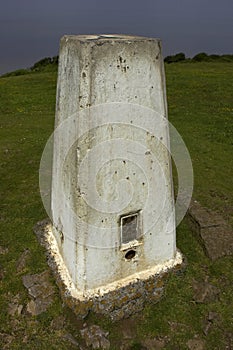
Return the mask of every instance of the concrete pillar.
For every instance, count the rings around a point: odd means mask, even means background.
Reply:
[[[141,280],[141,298],[148,285],[154,284],[154,296],[156,292],[156,278],[164,271],[181,262],[176,249],[174,205],[169,148],[169,141],[164,72],[160,41],[152,38],[117,35],[64,36],[61,40],[57,92],[57,98],[54,146],[51,210],[53,223],[52,234],[56,242],[60,265],[64,264],[68,278],[72,286],[74,300],[92,300],[88,307],[101,313],[101,302],[92,302],[99,296],[107,296],[109,307],[114,314],[112,298],[118,294],[124,297],[125,292],[128,296],[127,285],[136,292],[138,288],[137,281]]]

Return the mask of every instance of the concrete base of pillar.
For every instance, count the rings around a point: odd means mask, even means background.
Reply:
[[[167,261],[163,264],[159,264],[154,267],[107,285],[94,289],[83,292],[78,291],[71,279],[59,251],[56,241],[52,232],[52,225],[49,220],[44,220],[35,224],[34,231],[40,243],[46,248],[48,263],[54,274],[60,290],[63,301],[73,310],[77,317],[84,318],[90,311],[110,317],[114,321],[128,317],[133,314],[142,310],[144,306],[145,302],[155,303],[160,299],[163,293],[166,280],[170,272],[177,272],[183,268],[183,259],[181,253],[177,251],[175,257]]]

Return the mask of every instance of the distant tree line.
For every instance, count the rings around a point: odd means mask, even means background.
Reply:
[[[187,58],[183,52],[172,55],[171,55],[164,58],[164,62],[168,63],[172,63],[184,61],[193,62],[211,62],[215,61],[228,62],[233,62],[233,55],[229,54],[220,55],[214,54],[208,55],[207,53],[203,52],[197,54],[192,58]],[[53,57],[46,57],[42,59],[37,62],[31,67],[28,69],[31,71],[39,71],[43,70],[44,67],[57,65],[58,63],[59,56],[55,56]]]
[[[172,55],[171,55],[164,58],[164,62],[168,63],[172,63],[184,61],[193,62],[211,62],[215,61],[228,62],[233,62],[233,54],[228,54],[220,55],[214,54],[208,55],[207,53],[203,52],[197,54],[192,58],[187,58],[183,52]],[[31,67],[28,69],[31,71],[41,71],[45,67],[57,65],[58,63],[59,56],[56,56],[52,57],[46,57],[42,59],[37,62]]]
[[[52,71],[57,70],[59,56],[56,56],[52,57],[46,57],[38,61],[32,66],[26,69],[19,69],[12,72],[7,73],[2,75],[2,77],[15,76],[23,75],[26,74],[30,73],[48,71]]]
[[[38,71],[43,70],[43,68],[47,66],[58,65],[58,60],[59,56],[56,56],[52,57],[46,57],[42,59],[37,62],[31,67],[29,69],[32,71]]]
[[[199,53],[197,54],[192,58],[187,58],[183,52],[165,57],[164,62],[169,63],[167,64],[184,61],[193,62],[213,62],[217,61],[222,62],[233,62],[233,55],[229,54],[220,55],[214,54],[209,55],[204,52]]]
[[[181,62],[233,62],[233,54],[226,54],[220,55],[214,54],[208,55],[207,53],[203,52],[197,54],[192,58],[187,58],[183,52],[171,55],[164,58],[164,62],[168,64],[172,63]],[[25,69],[19,69],[9,73],[3,74],[2,77],[14,76],[37,72],[50,71],[56,71],[58,64],[59,56],[55,56],[53,57],[46,57],[36,62],[32,67]]]

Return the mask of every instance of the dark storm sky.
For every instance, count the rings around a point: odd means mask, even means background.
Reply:
[[[28,67],[45,56],[53,56],[58,54],[59,42],[60,37],[65,34],[115,33],[132,34],[162,38],[164,56],[182,51],[189,57],[199,52],[216,53],[233,53],[233,0],[121,0],[115,1],[105,0],[7,0],[1,2],[0,13],[0,74],[14,69]]]

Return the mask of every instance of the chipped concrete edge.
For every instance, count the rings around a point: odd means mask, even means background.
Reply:
[[[46,219],[37,223],[33,229],[41,245],[45,246],[48,263],[54,274],[55,278],[60,290],[62,299],[74,312],[77,316],[83,318],[91,311],[110,317],[113,321],[128,317],[132,314],[142,310],[146,301],[153,302],[157,302],[162,296],[166,278],[169,272],[174,271],[180,271],[184,266],[184,261],[181,253],[177,250],[175,257],[163,263],[144,271],[135,274],[104,286],[90,290],[84,293],[78,291],[71,279],[68,271],[59,252],[59,248],[52,232],[52,225],[49,219]]]

